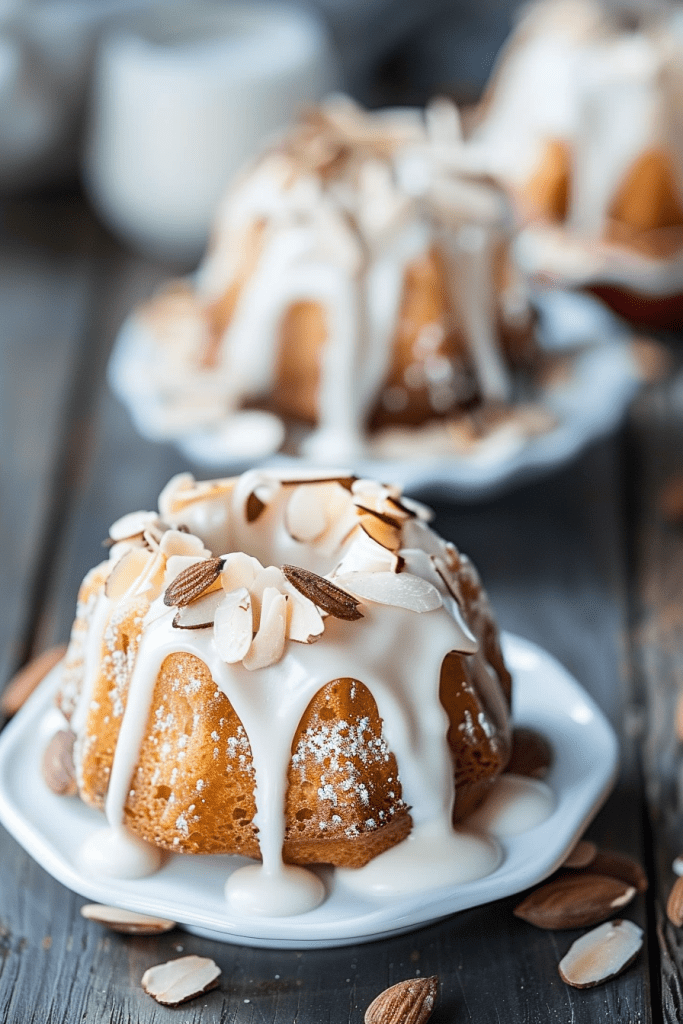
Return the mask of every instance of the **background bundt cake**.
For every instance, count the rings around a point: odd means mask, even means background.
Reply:
[[[534,362],[533,317],[525,289],[507,254],[510,215],[505,195],[490,180],[462,175],[448,160],[461,143],[458,113],[447,100],[435,102],[425,111],[366,112],[339,96],[309,114],[238,179],[219,208],[210,248],[193,280],[176,281],[136,312],[123,332],[127,341],[112,378],[121,397],[140,412],[147,433],[166,438],[228,423],[237,410],[254,406],[271,413],[290,428],[287,443],[321,460],[352,457],[367,450],[377,429],[451,419],[482,403],[501,407],[514,398],[513,372]],[[276,448],[285,434],[274,432],[264,442]],[[256,447],[265,439],[252,435]]]
[[[351,477],[294,478],[281,473],[251,471],[240,477],[197,484],[188,473],[172,479],[160,496],[159,513],[135,512],[112,525],[110,559],[90,572],[82,585],[58,701],[74,735],[74,757],[80,798],[105,812],[111,826],[177,853],[239,853],[271,863],[323,863],[357,868],[407,837],[414,826],[440,819],[450,827],[475,807],[506,766],[510,751],[509,714],[512,681],[505,667],[491,610],[473,565],[428,527],[428,511],[393,488]]]

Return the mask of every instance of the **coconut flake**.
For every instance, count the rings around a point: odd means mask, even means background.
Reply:
[[[214,622],[214,644],[219,655],[227,664],[233,664],[242,660],[248,652],[253,640],[253,617],[251,597],[246,587],[241,587],[224,596],[216,610]]]
[[[442,606],[442,598],[436,587],[428,581],[409,573],[375,572],[351,572],[335,576],[335,582],[359,597],[376,603],[404,608],[420,613],[434,610]]]

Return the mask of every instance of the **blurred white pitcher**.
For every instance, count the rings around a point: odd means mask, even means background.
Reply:
[[[205,246],[215,209],[233,173],[258,150],[265,137],[287,124],[304,107],[337,85],[337,66],[323,26],[309,13],[280,4],[196,2],[158,6],[102,40],[97,59],[84,160],[84,179],[95,206],[110,227],[139,249],[173,260],[197,260]]]

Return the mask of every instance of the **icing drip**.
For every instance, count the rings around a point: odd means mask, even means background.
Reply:
[[[92,834],[85,842],[79,853],[79,864],[86,874],[97,877],[101,876],[120,879],[138,879],[149,875],[159,870],[163,861],[162,851],[130,833],[122,825],[99,830]]]

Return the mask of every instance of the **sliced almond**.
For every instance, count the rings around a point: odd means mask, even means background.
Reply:
[[[401,546],[401,524],[396,520],[382,513],[376,512],[358,504],[358,521],[364,532],[383,547],[395,553]]]
[[[385,605],[400,607],[419,613],[432,611],[442,606],[442,597],[435,586],[421,577],[405,572],[398,574],[390,572],[351,572],[334,578],[340,585],[362,599]]]
[[[190,955],[149,968],[142,976],[142,988],[158,1002],[163,1005],[175,1007],[218,986],[221,970],[212,959]]]
[[[129,551],[115,564],[105,583],[105,593],[108,598],[114,601],[118,600],[128,592],[137,580],[141,578],[149,568],[154,557],[147,549],[140,547]]]
[[[671,891],[667,902],[666,913],[671,923],[678,927],[683,926],[683,877],[678,877]]]
[[[580,840],[575,845],[565,859],[562,865],[564,868],[579,869],[585,868],[593,863],[598,852],[596,844],[587,840]]]
[[[286,635],[287,613],[287,597],[274,587],[267,587],[263,593],[261,608],[260,625],[247,654],[243,659],[243,666],[251,671],[268,667],[280,660],[283,654]]]
[[[643,931],[631,921],[618,919],[603,924],[582,936],[573,943],[559,964],[559,972],[562,980],[576,988],[588,988],[596,986],[614,977],[631,964],[643,946]]]
[[[242,552],[231,552],[224,557],[224,563],[221,575],[221,583],[224,590],[228,592],[244,587],[249,588],[263,567],[257,559]]]
[[[124,934],[145,935],[161,934],[171,930],[176,927],[176,922],[165,919],[138,913],[111,906],[96,904],[89,904],[81,907],[80,913],[84,918],[103,925],[111,930]]]
[[[515,727],[512,734],[512,749],[507,768],[507,772],[533,778],[542,779],[546,776],[553,759],[552,748],[546,739],[538,732],[526,727]]]
[[[173,556],[194,556],[200,558],[207,558],[211,554],[204,546],[202,541],[188,531],[175,528],[164,532],[159,543],[160,550],[169,558]]]
[[[589,866],[592,873],[597,873],[618,879],[632,886],[639,892],[645,892],[648,888],[648,879],[641,865],[633,858],[625,854],[599,850]]]
[[[109,536],[113,542],[117,542],[135,537],[143,534],[146,529],[159,523],[159,517],[157,513],[149,511],[140,510],[125,515],[113,523],[109,530]]]
[[[181,606],[174,617],[172,623],[173,627],[179,629],[188,629],[193,630],[213,627],[218,608],[226,597],[222,589],[202,596],[190,604]]]
[[[636,894],[636,888],[618,879],[587,872],[573,872],[569,874],[562,874],[529,894],[514,910],[515,916],[543,929],[560,930],[589,926],[601,922],[629,903]]]
[[[197,562],[181,572],[165,591],[163,600],[165,605],[181,607],[189,604],[194,601],[210,587],[219,577],[224,564],[223,559],[219,558],[212,558]]]
[[[52,792],[61,795],[75,795],[78,790],[73,758],[73,749],[76,736],[71,730],[59,730],[53,736],[46,748],[43,756],[42,767],[43,778]]]
[[[287,580],[299,591],[316,605],[334,617],[350,621],[362,618],[362,613],[358,611],[358,601],[328,580],[310,571],[297,566],[283,565],[282,571]]]
[[[4,690],[0,699],[0,708],[5,715],[10,716],[17,712],[52,668],[60,662],[66,653],[66,645],[58,645],[45,651],[31,660],[13,676]]]
[[[291,495],[285,510],[284,517],[285,527],[294,540],[304,543],[311,543],[321,536],[328,527],[328,518],[323,486],[309,485],[305,484],[296,487]]]
[[[432,1014],[438,993],[438,976],[410,979],[391,986],[378,995],[368,1007],[364,1018],[365,1024],[424,1024]]]
[[[233,664],[242,660],[249,650],[253,639],[253,618],[251,597],[246,587],[242,587],[224,596],[216,610],[214,621],[214,644],[219,655],[227,664]]]
[[[288,602],[287,636],[294,641],[308,644],[317,640],[322,634],[324,630],[324,621],[316,605],[286,581],[284,586],[291,592],[291,598]]]

